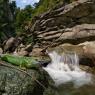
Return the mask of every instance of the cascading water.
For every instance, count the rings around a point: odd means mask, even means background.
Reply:
[[[82,85],[91,83],[92,77],[91,79],[92,75],[88,73],[85,73],[87,72],[81,70],[79,67],[79,58],[77,54],[73,52],[74,53],[68,53],[60,55],[56,52],[54,51],[53,51],[49,53],[49,55],[52,60],[52,61],[48,66],[44,68],[49,74],[55,82],[56,87],[57,86],[61,84],[63,84],[69,82],[73,82],[75,86],[80,87],[78,86],[82,86]]]

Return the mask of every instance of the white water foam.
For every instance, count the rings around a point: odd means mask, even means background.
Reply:
[[[57,86],[61,84],[63,84],[69,82],[73,82],[75,86],[80,87],[78,86],[82,86],[82,85],[91,83],[92,77],[91,79],[92,75],[88,73],[85,73],[87,72],[81,70],[79,67],[79,59],[77,54],[75,53],[60,55],[55,52],[55,51],[51,51],[53,52],[49,53],[49,55],[52,60],[52,62],[46,67],[43,68],[49,73],[49,74],[55,82],[56,87]]]

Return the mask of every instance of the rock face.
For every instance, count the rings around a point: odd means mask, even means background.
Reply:
[[[95,32],[94,34],[95,30],[95,4],[94,0],[80,0],[76,1],[72,3],[68,4],[64,6],[64,5],[58,8],[52,10],[48,12],[41,15],[35,22],[31,30],[36,33],[39,40],[42,45],[43,46],[50,45],[51,43],[55,44],[59,44],[68,42],[69,43],[76,44],[87,41],[88,40],[92,41],[95,40]]]
[[[27,70],[27,74],[28,72],[31,76],[31,77],[24,73],[13,68],[11,68],[0,65],[0,95],[43,95],[43,93],[45,89],[35,81],[35,79],[39,81],[46,87],[48,87],[49,82],[48,81],[49,76],[48,78],[47,75],[48,77],[47,72],[46,74],[44,70],[40,70],[39,68],[39,70],[31,69]]]
[[[87,41],[94,41],[95,39],[95,24],[80,24],[82,25],[77,25],[72,28],[67,28],[63,34],[59,37],[57,41],[66,42],[72,43],[73,44],[77,44]]]

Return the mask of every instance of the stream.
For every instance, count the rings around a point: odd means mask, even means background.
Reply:
[[[79,59],[78,55],[74,52],[65,54],[66,53],[59,55],[61,54],[59,54],[55,51],[51,51],[53,52],[49,52],[48,54],[50,57],[52,61],[51,62],[47,67],[44,67],[44,71],[45,69],[54,81],[55,83],[55,87],[57,88],[56,91],[58,92],[57,95],[95,95],[95,81],[94,81],[95,79],[93,74],[89,73],[87,73],[87,72],[80,69],[79,63]]]

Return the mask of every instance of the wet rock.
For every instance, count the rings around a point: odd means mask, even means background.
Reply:
[[[80,69],[82,69],[82,70],[87,72],[90,73],[95,74],[95,67],[91,67],[84,65],[80,65]]]
[[[51,48],[48,48],[47,51],[48,53],[54,51],[55,51],[59,54],[64,56],[64,53],[68,54],[75,53],[79,56],[80,64],[92,67],[95,66],[95,41],[90,41],[92,42],[86,42],[76,45],[68,44],[70,43],[63,44],[59,46]]]

